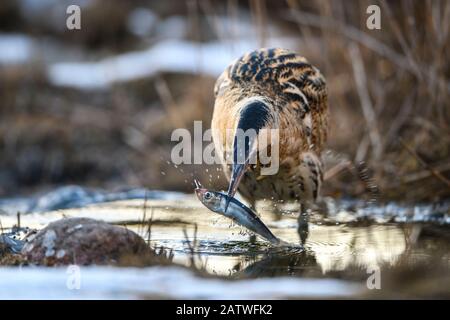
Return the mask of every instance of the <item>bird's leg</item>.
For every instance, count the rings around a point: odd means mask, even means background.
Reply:
[[[309,234],[309,215],[311,211],[311,207],[309,202],[302,202],[300,206],[300,213],[298,219],[298,224],[297,231],[299,235],[301,243],[303,246],[305,244]]]
[[[315,154],[308,152],[303,155],[302,163],[300,171],[302,178],[301,188],[303,192],[303,198],[300,202],[301,206],[298,221],[298,231],[302,245],[305,243],[309,233],[309,228],[308,224],[309,216],[313,210],[317,209],[315,202],[317,199],[323,179],[322,174],[322,165],[319,158]]]

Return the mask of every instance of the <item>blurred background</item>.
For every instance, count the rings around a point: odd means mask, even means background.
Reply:
[[[128,186],[143,186],[148,188],[192,192],[192,177],[198,177],[209,187],[224,188],[226,183],[218,166],[174,166],[170,161],[171,148],[176,144],[169,139],[174,128],[192,129],[194,120],[203,120],[204,130],[209,127],[214,103],[213,90],[215,79],[229,63],[247,51],[262,47],[281,47],[296,50],[322,71],[328,82],[331,127],[327,150],[324,154],[327,170],[323,195],[373,198],[375,190],[384,200],[435,201],[450,197],[450,61],[450,1],[434,1],[323,0],[316,1],[204,0],[174,1],[50,0],[1,0],[0,5],[0,197],[21,195],[69,184],[112,189]],[[81,7],[81,30],[67,30],[67,7],[73,3]],[[381,30],[368,30],[366,8],[373,3],[381,7]]]

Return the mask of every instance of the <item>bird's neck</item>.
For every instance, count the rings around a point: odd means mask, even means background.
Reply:
[[[263,128],[267,126],[271,121],[273,116],[268,104],[264,100],[257,98],[251,98],[244,102],[243,102],[238,110],[237,120],[237,128],[246,131],[252,129],[257,133]]]
[[[236,128],[233,141],[233,146],[234,162],[239,156],[239,159],[248,159],[251,154],[252,150],[256,144],[256,140],[261,129],[266,128],[273,122],[273,114],[268,104],[264,100],[257,98],[250,98],[239,106],[237,118]]]

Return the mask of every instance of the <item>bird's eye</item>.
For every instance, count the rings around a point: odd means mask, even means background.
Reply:
[[[207,200],[211,198],[212,196],[211,192],[206,192],[204,196],[206,198],[204,199],[208,199]]]

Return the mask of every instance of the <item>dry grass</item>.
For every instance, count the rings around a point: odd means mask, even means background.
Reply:
[[[173,14],[185,15],[189,22],[188,38],[197,41],[237,37],[242,29],[227,33],[217,16],[226,14],[233,22],[238,20],[237,12],[241,9],[249,10],[257,39],[264,46],[269,23],[277,24],[288,34],[297,35],[302,54],[321,69],[328,81],[331,122],[329,152],[325,155],[329,170],[324,190],[325,195],[349,195],[370,198],[374,184],[379,191],[382,199],[397,199],[409,201],[438,200],[449,198],[450,156],[450,93],[449,39],[450,4],[446,1],[325,1],[219,1],[197,0],[185,4],[178,2],[171,8],[155,4],[149,5],[164,18]],[[89,93],[50,87],[37,64],[32,69],[19,67],[0,69],[0,150],[0,195],[23,193],[35,187],[68,183],[77,183],[110,188],[119,185],[142,185],[152,188],[191,191],[194,175],[215,188],[225,187],[225,182],[220,172],[205,166],[186,166],[175,168],[169,163],[171,146],[170,135],[173,129],[180,127],[192,128],[194,120],[203,120],[206,125],[210,122],[213,105],[213,78],[183,74],[161,74],[154,78],[117,85],[109,91]],[[115,51],[138,47],[140,42],[123,31],[124,14],[133,8],[127,5],[113,15],[115,27],[92,26],[90,33],[72,40],[80,49],[97,50],[96,43],[104,50]],[[369,4],[378,4],[382,10],[382,29],[370,31],[365,26],[367,15],[365,10]],[[19,25],[4,19],[4,30],[28,32],[34,28],[40,33],[63,39],[64,35],[49,31],[41,26],[28,25],[24,20]],[[373,186],[359,178],[362,161]],[[95,1],[99,4],[86,14],[92,21],[103,1]],[[4,11],[18,14],[11,4]]]
[[[310,2],[308,11],[297,5],[295,1],[289,1],[289,20],[297,24],[307,43],[319,38],[320,54],[311,55],[311,61],[320,66],[328,81],[332,125],[329,142],[330,148],[339,154],[342,159],[357,163],[364,160],[373,172],[374,178],[385,198],[393,198],[416,201],[447,198],[450,194],[450,188],[445,181],[449,175],[448,168],[441,165],[450,162],[449,145],[450,118],[449,105],[449,62],[446,58],[450,49],[448,18],[450,14],[450,4],[444,1],[415,2],[406,0],[394,2],[380,1],[370,2],[324,1]],[[352,181],[352,175],[337,174],[327,182],[327,192],[334,193],[340,189],[345,193],[356,195],[365,190]],[[365,26],[366,17],[365,8],[371,4],[377,4],[381,7],[382,29],[370,31]],[[408,149],[413,150],[417,157],[411,155]]]

